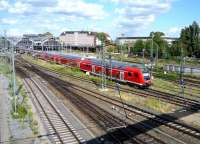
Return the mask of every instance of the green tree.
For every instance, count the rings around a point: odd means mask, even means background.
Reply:
[[[134,44],[131,50],[131,53],[136,54],[141,53],[145,47],[145,45],[143,41],[141,40],[137,40]]]
[[[147,40],[145,43],[145,51],[146,55],[150,57],[150,55],[152,44],[152,40]]]
[[[168,47],[167,42],[163,39],[163,35],[164,36],[166,35],[162,32],[151,32],[150,35],[151,38],[153,35],[153,55],[155,56],[157,53],[157,49],[158,51],[158,57],[160,57],[164,56],[164,55],[166,51],[166,47]]]
[[[109,35],[103,32],[98,32],[97,34],[96,32],[96,37],[101,41],[105,43],[106,45],[110,45],[111,43],[112,42],[108,39]]]
[[[115,52],[116,48],[116,46],[114,45],[110,45],[106,47],[107,51],[107,52],[112,53],[110,52]]]
[[[193,25],[190,25],[181,30],[181,34],[180,38],[179,42],[180,41],[184,50],[185,57],[186,56],[191,56],[196,55],[194,56],[200,57],[200,46],[199,42],[200,38],[200,29],[198,23],[194,21],[192,24]]]
[[[171,48],[170,46],[168,49],[169,56],[176,57],[181,55],[181,45],[180,41],[176,41],[172,42]]]

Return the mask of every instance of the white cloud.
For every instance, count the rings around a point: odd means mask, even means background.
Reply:
[[[0,11],[3,10],[4,10],[8,9],[9,5],[8,1],[4,0],[0,0]]]
[[[181,27],[172,27],[168,29],[166,33],[167,36],[173,36],[175,37],[179,36],[179,35],[181,31]]]
[[[22,36],[25,32],[17,28],[12,28],[8,30],[7,31],[6,33],[8,37],[11,36]]]
[[[16,0],[15,2],[9,3],[9,1],[3,0],[1,1],[0,2],[0,10],[5,10],[9,12],[10,13],[25,15],[29,16],[34,14],[34,15],[38,14],[39,15],[43,15],[47,13],[50,14],[55,14],[62,15],[79,18],[92,19],[100,19],[104,18],[105,15],[106,17],[106,13],[104,10],[104,6],[101,4],[89,2],[85,2],[84,0],[47,0],[49,1],[43,0]]]
[[[69,16],[74,16],[78,18],[86,18],[97,19],[101,19],[107,14],[104,12],[103,5],[93,3],[89,3],[85,2],[82,0],[75,0],[77,1],[71,0],[58,0],[57,6],[54,8],[50,7],[46,9],[48,10],[46,11],[54,13],[60,13]]]
[[[2,18],[1,20],[0,18],[0,23],[5,24],[12,25],[17,23],[18,21],[15,19],[6,18]]]
[[[15,35],[20,35],[24,33],[28,33],[35,32],[41,33],[47,31],[54,32],[52,33],[61,34],[62,30],[71,29],[75,29],[77,28],[82,29],[86,27],[86,23],[92,21],[97,21],[104,18],[106,15],[103,4],[92,2],[87,2],[84,0],[27,0],[0,0],[0,12],[4,11],[5,15],[0,18],[0,27],[3,26],[5,30],[10,28],[9,33]]]
[[[31,4],[27,3],[24,3],[20,1],[18,1],[12,5],[11,4],[8,10],[9,13],[20,14],[24,14],[27,15],[25,14],[37,13],[38,12],[35,7],[34,8]]]
[[[77,30],[86,29],[90,29],[96,31],[102,31],[116,33],[120,32],[121,33],[129,34],[133,35],[133,33],[138,32],[140,34],[150,25],[154,22],[159,14],[167,12],[170,8],[173,0],[108,0],[99,0],[95,1],[81,0],[0,0],[0,11],[5,13],[0,20],[0,26],[11,28],[13,32],[19,34],[19,31],[25,32],[27,33],[29,29],[31,32],[40,32],[49,31],[57,34],[62,32],[62,30],[69,29]],[[109,4],[113,5],[108,7],[105,5],[111,5]]]
[[[122,31],[128,31],[131,33],[143,30],[146,28],[155,21],[156,17],[160,14],[166,12],[170,9],[172,0],[125,0],[127,1],[121,0],[111,0],[114,2],[118,4],[118,6],[115,10],[116,14],[118,14],[117,23],[118,26],[120,26]]]

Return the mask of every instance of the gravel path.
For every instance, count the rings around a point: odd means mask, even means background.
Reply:
[[[4,142],[9,140],[10,136],[9,125],[8,121],[9,119],[9,115],[10,107],[7,105],[10,105],[9,95],[7,90],[8,86],[8,80],[2,75],[0,75],[0,143],[4,143]]]

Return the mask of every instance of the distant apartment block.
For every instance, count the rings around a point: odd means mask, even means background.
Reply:
[[[137,40],[141,40],[145,41],[153,39],[150,37],[117,37],[116,42],[118,44],[128,44],[133,43],[134,44]],[[167,44],[172,44],[172,42],[177,40],[179,38],[171,37],[163,37],[164,39],[165,40],[169,43]]]
[[[61,34],[59,37],[60,41],[64,43],[64,44],[68,46],[80,48],[83,47],[88,47],[92,48],[96,47],[97,40],[96,35],[96,33],[95,32],[83,31],[66,31],[62,33]]]

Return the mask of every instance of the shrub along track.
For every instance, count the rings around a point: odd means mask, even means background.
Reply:
[[[130,105],[125,105],[125,109],[131,113],[145,117],[150,120],[151,125],[158,125],[163,124],[174,129],[175,130],[179,132],[185,133],[195,137],[199,139],[199,131],[194,128],[188,126],[177,122],[173,122],[174,120],[173,118],[167,117],[168,116],[163,117],[150,113],[138,108],[134,107]],[[97,121],[101,127],[104,127],[104,129],[115,127],[121,127],[123,123],[120,119],[118,122],[118,125],[111,123],[110,119],[117,121],[116,120],[120,118],[112,117],[108,117],[109,113],[103,113],[105,121],[101,122],[103,121],[98,122],[99,120],[99,116],[97,117],[92,114],[97,113],[100,111],[104,111],[103,109],[99,110],[93,111],[95,108],[94,104],[90,104],[91,103],[89,101],[84,99],[79,96],[74,97],[74,93],[72,93],[72,95],[67,94],[69,99],[76,105],[80,105],[77,107],[81,108],[84,106],[84,108],[89,106],[90,105],[90,106],[84,113],[90,113],[90,116],[94,119],[96,117],[95,121]],[[36,69],[32,67],[34,71],[40,75],[44,78],[48,80],[48,82],[55,86],[58,89],[64,93],[69,93],[67,88],[65,87],[69,87],[81,91],[86,90],[83,87],[74,86],[72,83],[65,84],[67,83],[63,81],[58,79],[59,75],[52,74],[55,76],[49,75],[49,72],[45,73]],[[97,98],[107,102],[118,107],[122,108],[121,103],[121,102],[117,100],[111,99],[102,95],[101,96],[93,91],[87,90],[92,93],[95,93],[96,97]],[[145,125],[147,124],[143,125],[143,128],[147,126]],[[128,118],[132,120],[133,120],[133,116],[132,118]],[[90,112],[94,111],[91,114]],[[140,128],[140,132],[141,130],[141,126]],[[89,95],[88,92],[87,95]],[[127,133],[127,132],[128,131],[124,132]],[[138,140],[139,139],[135,140],[138,141]]]

